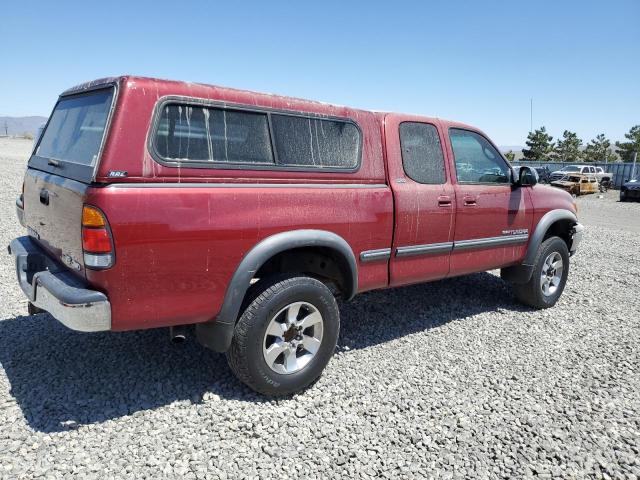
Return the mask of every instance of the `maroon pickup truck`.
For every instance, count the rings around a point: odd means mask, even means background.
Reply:
[[[561,295],[568,275],[569,259],[583,236],[574,202],[568,193],[539,185],[534,171],[523,166],[517,176],[491,141],[478,129],[455,122],[412,115],[370,112],[297,99],[197,84],[133,77],[96,80],[67,90],[60,97],[29,161],[16,212],[28,235],[13,240],[8,249],[15,258],[17,276],[32,313],[45,310],[69,328],[81,331],[125,330],[194,325],[198,342],[226,355],[233,371],[245,384],[267,395],[289,394],[307,386],[318,377],[335,350],[340,321],[337,299],[349,300],[362,291],[406,285],[499,268],[518,299],[535,308],[551,307]]]

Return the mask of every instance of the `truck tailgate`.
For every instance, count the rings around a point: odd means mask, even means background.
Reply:
[[[49,253],[79,275],[84,277],[81,223],[83,203],[89,185],[53,174],[40,171],[29,167],[25,175],[24,192],[24,219],[30,236],[40,243]]]

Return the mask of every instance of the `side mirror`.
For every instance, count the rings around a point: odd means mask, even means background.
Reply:
[[[518,183],[519,186],[535,186],[538,182],[538,176],[537,172],[533,168],[526,166],[521,166],[519,170],[519,174]]]

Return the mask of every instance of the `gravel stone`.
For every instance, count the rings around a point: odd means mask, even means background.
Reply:
[[[231,375],[223,356],[203,349],[192,340],[178,347],[169,343],[166,329],[118,333],[83,334],[68,330],[46,314],[29,316],[9,255],[0,254],[0,478],[192,478],[196,479],[333,478],[637,478],[640,474],[640,270],[640,203],[618,203],[616,191],[578,199],[580,215],[587,227],[585,239],[573,261],[565,294],[553,309],[538,312],[519,305],[495,271],[392,290],[365,293],[341,307],[343,324],[337,352],[319,381],[302,394],[279,400],[265,399],[243,386]],[[24,233],[15,216],[14,203],[19,191],[31,142],[0,138],[0,245]]]

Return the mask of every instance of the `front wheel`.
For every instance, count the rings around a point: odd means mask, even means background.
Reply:
[[[517,298],[523,303],[532,307],[540,309],[552,307],[560,297],[565,287],[569,269],[569,253],[565,241],[555,236],[547,239],[539,247],[534,263],[532,278],[526,284],[514,284],[513,289]]]
[[[235,326],[232,343],[226,355],[230,367],[239,379],[257,392],[271,396],[287,395],[302,390],[318,378],[333,354],[337,341],[340,323],[338,306],[330,289],[320,281],[309,277],[284,277],[263,280],[254,286],[251,300]]]

